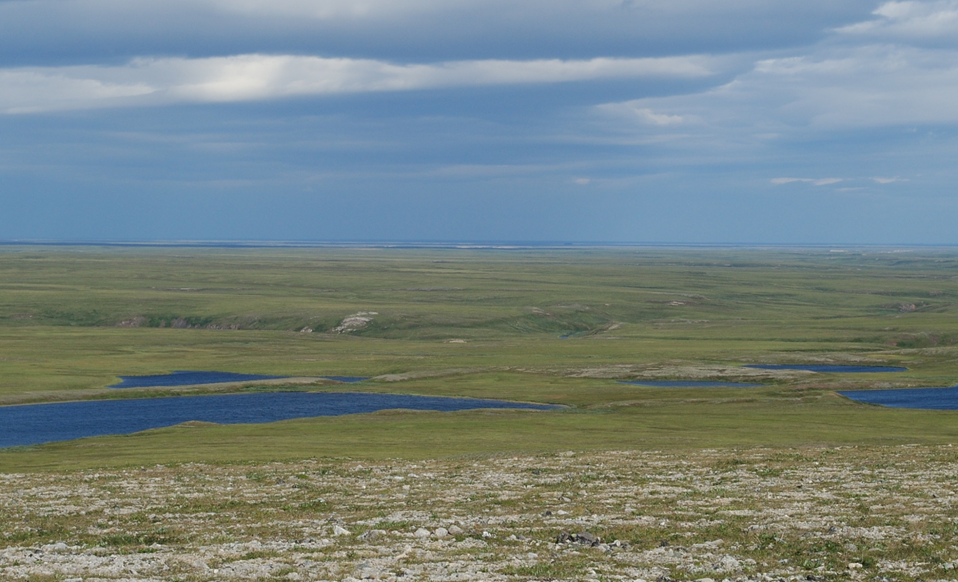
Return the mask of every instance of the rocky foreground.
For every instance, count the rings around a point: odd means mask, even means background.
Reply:
[[[0,580],[66,581],[349,580],[807,580],[929,580],[958,578],[958,494],[958,447],[903,447],[718,450],[687,452],[614,452],[374,462],[339,459],[252,465],[182,465],[93,472],[0,475]]]

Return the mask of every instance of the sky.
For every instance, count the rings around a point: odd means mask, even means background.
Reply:
[[[0,0],[0,241],[407,241],[958,245],[958,0],[904,1],[628,0]]]

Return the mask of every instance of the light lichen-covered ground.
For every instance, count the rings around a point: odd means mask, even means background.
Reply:
[[[695,580],[930,580],[958,578],[957,447],[898,447],[713,450],[686,452],[613,452],[376,462],[339,459],[253,465],[184,465],[69,473],[0,475],[0,580],[165,581],[246,580]],[[601,541],[593,546],[573,539],[555,543],[562,533],[591,533]]]

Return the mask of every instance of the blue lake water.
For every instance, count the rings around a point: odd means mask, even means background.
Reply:
[[[287,378],[288,376],[259,375],[209,371],[176,371],[169,374],[133,376],[120,376],[122,382],[109,386],[113,388],[158,387],[223,383]]]
[[[0,407],[0,447],[36,444],[110,434],[127,434],[154,428],[166,427],[189,421],[202,421],[222,424],[263,423],[299,418],[365,413],[389,409],[448,411],[493,408],[548,410],[558,406],[491,400],[385,394],[349,393],[271,392],[265,393],[90,401]]]
[[[859,402],[883,405],[888,407],[922,409],[943,410],[958,410],[958,386],[953,387],[877,390],[851,391],[841,391],[837,393]]]
[[[829,365],[748,365],[743,367],[749,368],[775,370],[799,370],[828,373],[880,373],[903,372],[908,370],[904,367],[880,366]]]
[[[703,381],[620,381],[619,383],[643,386],[656,387],[755,387],[762,386],[762,384],[727,382]]]

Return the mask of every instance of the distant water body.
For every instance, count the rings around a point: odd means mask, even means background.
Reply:
[[[181,386],[253,381],[289,378],[290,376],[244,374],[235,373],[209,371],[177,371],[168,374],[133,376],[120,376],[121,382],[108,387],[112,388],[129,388]],[[354,383],[368,380],[368,377],[348,376],[325,376],[321,378],[346,383]]]
[[[859,402],[874,404],[890,407],[935,410],[958,410],[958,386],[953,387],[877,390],[849,391],[841,391],[837,393]]]
[[[620,381],[619,383],[634,385],[654,387],[755,387],[762,386],[762,384],[726,382],[702,381]]]
[[[122,382],[109,386],[113,388],[159,387],[210,384],[277,379],[285,378],[289,376],[243,374],[235,373],[208,371],[176,371],[169,374],[133,376],[120,376]]]
[[[904,367],[878,366],[831,365],[787,365],[745,365],[746,368],[774,370],[800,370],[827,373],[880,373],[903,372],[908,370]]]
[[[263,423],[299,418],[366,413],[390,409],[449,411],[480,409],[516,409],[549,410],[558,406],[491,400],[384,394],[346,393],[272,392],[265,393],[91,401],[0,407],[0,447],[37,444],[110,434],[126,434],[174,425],[189,421],[202,421],[222,424]]]

